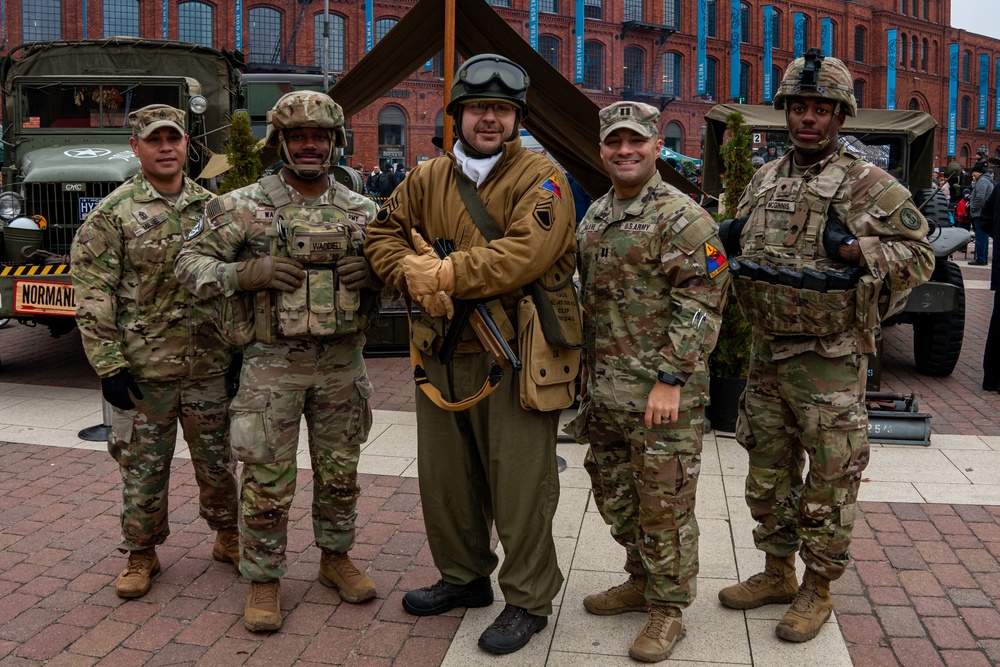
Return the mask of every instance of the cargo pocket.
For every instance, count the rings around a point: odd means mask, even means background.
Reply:
[[[230,405],[231,420],[230,431],[230,441],[235,459],[245,463],[270,463],[274,461],[274,453],[271,445],[272,427],[270,411],[270,391],[244,396],[239,394]]]
[[[744,391],[738,399],[738,411],[735,435],[737,442],[748,452],[754,449],[757,444],[750,425],[750,417],[747,410],[746,399],[748,391]]]
[[[338,315],[335,308],[335,281],[333,272],[328,270],[309,269],[308,274],[309,297],[308,301],[309,315],[309,333],[316,336],[325,336],[335,334],[338,328]]]
[[[277,299],[277,305],[279,329],[283,335],[291,337],[300,337],[309,334],[308,291],[308,280],[292,292],[278,292]]]
[[[350,444],[359,444],[367,439],[373,422],[372,411],[369,404],[369,400],[374,391],[368,376],[364,375],[354,381],[356,392],[355,400],[356,404],[352,414],[352,420],[350,430]]]
[[[111,427],[108,440],[108,450],[112,457],[122,466],[127,466],[126,456],[134,434],[134,412],[127,412],[119,410],[111,410]]]

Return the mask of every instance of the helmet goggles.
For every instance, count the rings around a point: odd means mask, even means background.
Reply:
[[[491,92],[489,89],[494,82],[498,83],[508,93],[514,95],[525,92],[530,83],[530,79],[525,70],[506,59],[496,56],[477,58],[467,63],[459,70],[458,79],[465,88],[466,92],[471,94]]]

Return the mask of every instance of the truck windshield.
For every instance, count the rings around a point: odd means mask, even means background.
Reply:
[[[25,85],[20,89],[22,105],[21,122],[23,129],[97,128],[129,128],[127,117],[130,112],[150,104],[157,103],[180,107],[181,89],[178,85],[128,84],[108,84],[95,82],[66,84],[62,83]]]

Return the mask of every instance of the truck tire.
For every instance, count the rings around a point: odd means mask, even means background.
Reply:
[[[949,214],[949,204],[943,193],[939,190],[936,191],[932,188],[918,190],[914,198],[915,202],[920,209],[924,216],[932,227],[937,226],[942,226],[947,227],[952,225],[951,218]],[[929,198],[931,199],[924,206],[924,202]]]
[[[960,268],[953,262],[938,258],[931,279],[935,281],[956,285],[959,289],[958,308],[948,313],[937,313],[917,316],[913,322],[913,341],[915,366],[919,372],[929,376],[942,377],[951,375],[960,357],[964,333],[965,311],[965,301],[964,284]]]

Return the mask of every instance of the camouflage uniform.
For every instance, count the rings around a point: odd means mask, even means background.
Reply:
[[[214,325],[211,305],[192,295],[176,279],[170,268],[185,236],[196,224],[211,194],[186,177],[177,203],[169,203],[141,173],[106,197],[79,229],[71,251],[73,280],[78,305],[77,318],[88,360],[102,379],[126,369],[135,377],[144,397],[132,411],[114,407],[108,450],[120,465],[123,482],[121,551],[139,551],[163,543],[168,534],[167,495],[178,418],[190,450],[200,493],[200,514],[214,530],[235,529],[237,522],[237,493],[234,464],[228,442],[227,396],[224,375],[232,357],[231,348]]]
[[[613,191],[592,204],[578,230],[584,315],[585,362],[589,370],[588,401],[583,410],[583,440],[591,443],[584,464],[590,475],[597,505],[615,540],[626,548],[626,572],[648,578],[645,598],[686,608],[695,597],[698,566],[698,527],[694,512],[704,426],[703,410],[708,390],[706,359],[716,342],[730,276],[713,220],[687,196],[664,182],[655,172],[636,198],[617,216],[612,209]],[[649,429],[642,424],[647,400],[660,372],[689,375],[681,391],[678,419]]]
[[[356,473],[361,444],[367,437],[372,422],[368,399],[373,394],[362,356],[365,335],[359,332],[341,335],[289,337],[278,334],[272,343],[256,340],[245,347],[239,392],[232,404],[232,445],[237,458],[244,463],[242,479],[241,573],[252,581],[267,582],[279,579],[285,570],[288,513],[294,496],[297,468],[296,453],[301,416],[306,418],[314,483],[312,513],[316,544],[327,552],[346,553],[354,543],[358,486]],[[188,238],[175,266],[180,282],[203,297],[234,295],[236,262],[272,254],[275,207],[259,182],[222,196],[210,206],[201,226]],[[282,180],[293,205],[332,207],[342,212],[360,233],[378,209],[370,200],[332,181],[328,193],[309,201]],[[287,257],[284,245],[278,252]]]

